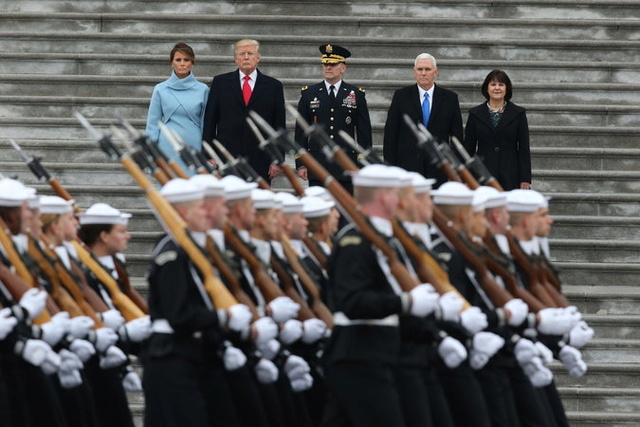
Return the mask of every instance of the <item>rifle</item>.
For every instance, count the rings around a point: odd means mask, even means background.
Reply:
[[[131,126],[126,120],[121,117],[117,117],[118,121],[128,134],[130,139],[150,158],[155,162],[159,169],[161,169],[168,178],[177,177],[185,179],[189,177],[187,173],[183,171],[179,164],[165,154],[157,145],[157,141],[153,141],[148,138],[146,134],[140,132]]]
[[[304,188],[292,167],[286,163],[284,157],[276,145],[279,138],[283,137],[283,130],[279,131],[276,138],[265,139],[251,118],[247,118],[247,122],[256,136],[259,143],[259,147],[268,154],[272,159],[272,163],[280,166],[285,176],[291,184],[295,194],[301,197],[305,194]],[[328,259],[324,252],[317,246],[312,238],[305,235],[302,239],[305,245],[320,264],[322,268],[326,270],[328,265]]]
[[[493,187],[500,191],[504,191],[504,190],[497,180],[492,176],[486,167],[478,157],[476,156],[471,157],[464,147],[456,137],[452,137],[452,141],[454,146],[465,162],[466,169],[470,171],[482,185],[485,185]]]
[[[442,170],[448,180],[460,182],[460,179],[453,169],[450,163],[438,149],[437,142],[436,140],[426,128],[421,124],[416,125],[406,113],[403,117],[405,122],[416,138],[419,149],[420,148],[426,152],[433,167]]]
[[[212,142],[215,146],[223,155],[227,160],[227,167],[236,173],[233,174],[241,177],[247,181],[257,183],[259,188],[270,190],[270,184],[250,166],[245,158],[241,156],[236,158],[218,141],[214,139]]]
[[[205,289],[211,298],[215,306],[220,309],[226,309],[238,303],[228,290],[215,275],[212,267],[200,249],[188,233],[185,222],[166,200],[129,155],[121,152],[119,148],[114,145],[109,135],[101,135],[85,120],[80,120],[81,115],[76,112],[76,116],[97,140],[100,146],[107,155],[120,161],[123,166],[145,192],[147,198],[160,216],[174,239],[184,250],[203,276],[203,282]]]
[[[378,156],[375,152],[372,147],[368,149],[365,149],[357,143],[353,137],[343,130],[339,130],[339,134],[342,139],[358,153],[358,158],[365,166],[369,164],[386,164],[381,157]],[[366,159],[366,163],[361,161]]]
[[[292,152],[306,165],[309,170],[323,182],[326,189],[331,192],[336,201],[345,209],[354,222],[359,228],[365,238],[382,251],[389,261],[390,271],[405,292],[409,291],[419,284],[416,278],[412,276],[385,238],[381,236],[369,222],[367,218],[358,210],[356,201],[318,162],[314,157],[287,135],[286,137],[278,139],[285,149]],[[261,129],[271,137],[277,136],[277,132],[255,112],[249,111],[251,117]],[[299,124],[304,128],[306,134],[310,134],[309,125],[298,115]]]
[[[202,153],[195,150],[190,146],[186,145],[178,133],[170,129],[160,121],[158,123],[160,129],[172,146],[175,152],[176,152],[187,167],[192,169],[199,174],[206,174],[213,173],[215,170],[212,164],[207,161],[202,154]]]
[[[77,213],[78,210],[75,201],[62,185],[56,178],[51,176],[41,163],[42,158],[28,155],[12,138],[9,141],[13,147],[19,154],[28,167],[38,180],[45,179],[50,185],[56,194],[57,195],[67,201],[72,201],[74,209]]]

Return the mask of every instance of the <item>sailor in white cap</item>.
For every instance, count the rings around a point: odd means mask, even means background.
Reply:
[[[340,225],[341,219],[343,223],[342,226],[346,225],[347,221],[343,219],[333,198],[330,192],[323,187],[317,186],[309,186],[305,191],[305,196],[318,197],[326,202],[331,202],[335,205],[330,209],[329,218],[329,222],[331,235],[335,235],[341,227]]]
[[[225,367],[222,355],[225,351],[223,328],[239,332],[248,329],[251,314],[246,306],[237,304],[226,310],[216,309],[202,282],[200,275],[187,255],[170,236],[164,236],[154,250],[148,276],[149,288],[149,309],[153,323],[144,365],[145,396],[147,409],[145,416],[145,425],[209,425],[214,418],[222,424],[237,425],[238,418],[230,389],[224,373]],[[209,223],[203,199],[205,194],[205,188],[187,180],[177,178],[165,183],[160,192],[182,218],[194,241],[204,247]]]
[[[390,272],[388,262],[354,226],[348,225],[338,233],[329,268],[329,279],[325,295],[329,306],[334,313],[334,328],[325,355],[325,376],[329,397],[324,421],[328,425],[341,425],[345,423],[360,425],[405,425],[404,408],[398,398],[398,386],[394,378],[400,350],[400,324],[399,315],[406,314],[418,317],[428,316],[434,309],[437,303],[437,296],[430,285],[419,285],[410,292],[405,293]],[[382,165],[368,165],[353,176],[354,193],[361,210],[368,218],[377,231],[388,238],[392,236],[391,220],[397,212],[399,197],[399,189],[407,179],[392,168]]]

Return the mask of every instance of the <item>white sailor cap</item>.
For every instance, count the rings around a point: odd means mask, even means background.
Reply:
[[[25,186],[20,182],[16,180],[8,178],[0,179],[0,206],[7,207],[17,207],[22,206],[23,203],[35,197],[35,189]]]
[[[80,225],[101,224],[114,224],[127,225],[131,214],[122,212],[105,203],[95,203],[82,213],[78,215]]]
[[[380,164],[374,164],[366,166],[352,176],[353,186],[366,187],[393,188],[407,187],[406,186],[410,185],[411,178],[407,175],[405,171],[400,168],[392,167]],[[401,173],[396,169],[400,169],[403,173]]]
[[[48,196],[44,195],[39,198],[40,208],[40,214],[64,214],[73,211],[73,200],[68,201],[61,198],[57,196]]]
[[[160,192],[169,203],[179,203],[197,200],[204,198],[205,189],[197,184],[181,178],[173,178],[161,188]]]
[[[436,181],[435,179],[427,178],[417,172],[408,172],[412,179],[412,185],[416,194],[420,194],[428,192],[432,190],[432,186]]]
[[[303,213],[306,218],[314,218],[329,215],[331,211],[331,208],[335,206],[335,202],[331,201],[326,201],[318,197],[310,196],[306,196],[301,199],[303,206]]]
[[[205,197],[225,197],[224,185],[217,178],[210,174],[196,174],[188,180],[192,182],[203,188]]]
[[[501,192],[496,189],[492,187],[486,186],[479,186],[474,192],[474,198],[476,194],[483,194],[486,198],[485,205],[485,209],[489,209],[494,208],[505,206],[507,203],[507,192]]]
[[[34,210],[39,209],[40,205],[40,196],[39,196],[36,194],[34,194],[34,196],[28,200],[28,205],[29,209]]]
[[[275,193],[271,191],[263,189],[258,189],[251,190],[251,199],[252,197],[254,207],[258,210],[263,209],[272,209],[276,207]]]
[[[396,166],[388,166],[388,168],[398,176],[400,180],[400,188],[410,187],[414,186],[413,185],[413,178],[408,171],[400,167]]]
[[[281,208],[284,213],[298,213],[303,212],[303,205],[299,198],[290,193],[284,192],[277,192],[274,198],[282,204],[282,208]]]
[[[529,191],[537,193],[540,197],[540,208],[548,208],[549,206],[549,200],[552,198],[548,196],[546,196],[535,190],[527,190]]]
[[[507,193],[507,207],[510,212],[523,212],[528,213],[537,211],[545,201],[544,197],[536,191],[520,189],[515,189]]]
[[[474,192],[470,190],[467,186],[459,182],[451,181],[443,184],[436,190],[432,191],[433,203],[441,205],[472,205]]]
[[[487,196],[485,193],[474,190],[473,193],[473,197],[472,202],[473,212],[480,212],[485,210],[486,206]]]
[[[333,201],[333,198],[330,192],[323,187],[319,186],[311,186],[306,189],[305,190],[305,196],[319,197],[323,200],[328,201]]]
[[[252,190],[259,186],[255,183],[249,183],[238,177],[233,175],[228,175],[221,179],[221,183],[225,186],[224,187],[225,196],[228,201],[233,200],[237,200],[241,199],[250,198]]]

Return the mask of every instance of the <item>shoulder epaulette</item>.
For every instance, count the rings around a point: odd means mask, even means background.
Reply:
[[[365,89],[362,88],[358,88],[358,90],[364,93],[365,93]]]
[[[308,89],[308,86],[303,86],[301,89],[301,91],[304,91]]]

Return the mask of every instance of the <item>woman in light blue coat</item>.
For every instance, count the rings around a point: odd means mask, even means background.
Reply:
[[[168,127],[178,133],[184,142],[199,152],[202,148],[202,140],[203,120],[209,89],[207,85],[198,81],[191,70],[195,62],[195,55],[193,49],[187,44],[180,42],[175,45],[170,54],[170,63],[173,70],[169,79],[155,86],[150,103],[146,128],[146,133],[152,140],[157,141],[161,150],[168,156],[176,160],[181,166],[187,170],[172,146],[160,130],[158,123],[160,121]],[[187,172],[193,175],[193,170]]]

